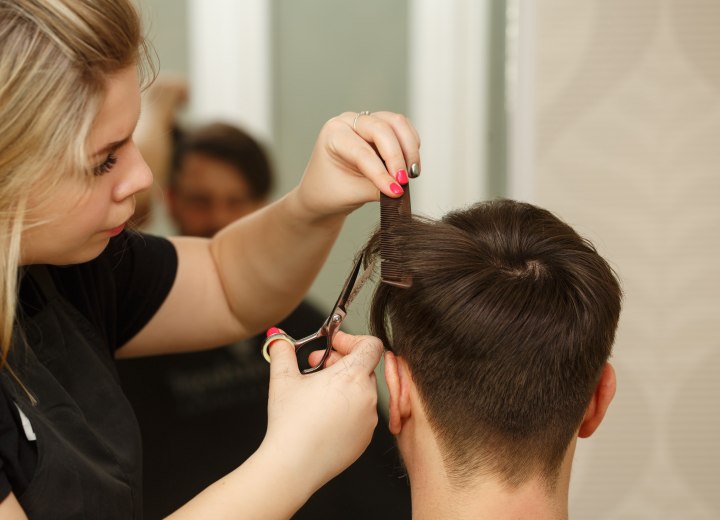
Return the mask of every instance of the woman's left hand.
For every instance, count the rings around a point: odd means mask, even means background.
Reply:
[[[314,216],[319,218],[336,215],[346,215],[366,202],[378,200],[380,192],[394,198],[403,194],[402,185],[407,184],[408,172],[412,164],[416,164],[419,172],[420,162],[419,148],[420,140],[416,130],[405,116],[390,112],[357,113],[346,112],[328,121],[321,130],[297,193],[304,208]]]

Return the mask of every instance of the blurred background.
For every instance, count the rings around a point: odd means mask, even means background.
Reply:
[[[591,240],[619,273],[626,294],[613,360],[618,376],[618,393],[605,421],[593,438],[579,441],[570,498],[570,517],[601,519],[720,519],[720,407],[720,260],[720,145],[720,1],[706,0],[302,0],[139,0],[162,72],[187,77],[191,96],[181,118],[190,124],[221,120],[239,125],[255,134],[271,153],[278,176],[274,196],[280,196],[298,183],[322,123],[343,111],[390,110],[408,114],[422,136],[422,177],[411,182],[413,210],[431,217],[482,199],[507,196],[547,207]],[[352,215],[309,296],[321,309],[330,309],[358,249],[378,223],[379,205],[371,204]],[[366,289],[350,315],[348,329],[365,332]],[[172,232],[159,206],[151,227],[158,233]]]

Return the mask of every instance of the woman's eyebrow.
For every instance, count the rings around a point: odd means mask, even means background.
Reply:
[[[127,143],[131,140],[137,127],[140,118],[140,114],[139,112],[131,133],[121,140],[112,142],[108,144],[101,149],[95,152],[91,157],[96,157],[101,155],[105,155],[118,149]]]
[[[95,152],[92,157],[94,157],[107,154],[118,149],[124,145],[131,140],[132,134],[120,140],[112,142],[108,144],[101,149]]]

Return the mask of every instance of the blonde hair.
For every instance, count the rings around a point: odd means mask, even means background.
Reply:
[[[102,103],[107,77],[137,63],[140,67],[152,66],[142,34],[139,14],[130,0],[0,0],[0,337],[3,360],[10,347],[15,319],[22,230],[34,224],[26,219],[28,197],[32,189],[34,205],[49,200],[57,183],[68,176],[87,176],[90,169],[86,141],[93,122]]]

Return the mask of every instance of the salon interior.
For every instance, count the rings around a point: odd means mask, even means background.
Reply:
[[[261,140],[270,152],[277,175],[272,197],[279,197],[298,182],[320,126],[341,111],[386,110],[408,114],[422,138],[422,176],[411,180],[413,212],[433,217],[480,200],[502,197],[528,201],[548,208],[589,238],[619,274],[624,292],[623,311],[612,358],[618,381],[617,395],[599,432],[588,442],[578,443],[570,490],[570,518],[606,520],[653,518],[709,520],[720,518],[720,415],[716,399],[720,392],[720,202],[720,2],[713,0],[366,0],[359,2],[330,0],[140,0],[150,40],[158,56],[159,72],[187,78],[189,98],[179,117],[186,125],[221,120],[243,127]],[[370,204],[351,215],[308,297],[320,309],[330,309],[356,252],[379,222],[379,206]],[[365,333],[368,290],[358,296],[345,326],[354,333]],[[167,216],[157,205],[150,231],[170,234]]]

